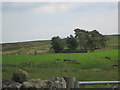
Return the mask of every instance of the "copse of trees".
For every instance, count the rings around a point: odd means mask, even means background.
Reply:
[[[58,36],[57,37],[53,37],[51,41],[52,41],[51,46],[52,44],[52,47],[56,53],[61,52],[62,52],[62,49],[63,51],[65,47],[66,47],[72,50],[77,50],[75,49],[80,48],[80,50],[91,50],[96,49],[105,48],[106,44],[106,36],[105,36],[101,34],[96,30],[90,31],[88,31],[81,29],[78,28],[74,30],[75,34],[75,36],[71,35],[66,38],[62,39]]]

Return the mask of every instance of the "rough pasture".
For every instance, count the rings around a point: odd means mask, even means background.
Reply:
[[[118,80],[118,73],[119,69],[118,66],[117,66],[120,60],[118,57],[119,48],[117,47],[120,45],[111,45],[114,44],[118,44],[117,39],[118,38],[113,38],[112,40],[108,41],[108,45],[106,48],[106,49],[99,50],[95,52],[85,53],[59,53],[55,54],[51,53],[34,55],[32,54],[23,54],[3,55],[2,60],[2,66],[3,78],[7,79],[11,79],[12,72],[17,68],[20,68],[26,71],[30,74],[30,78],[34,78],[49,79],[54,76],[54,77],[58,77],[71,76],[76,77],[77,80],[82,81],[88,81],[107,80]],[[73,62],[79,62],[79,64],[71,63]],[[30,45],[32,46],[32,42]],[[97,87],[97,86],[93,86],[93,87]],[[30,63],[31,61],[32,63],[32,64]],[[63,60],[68,60],[66,61]],[[100,85],[98,86],[99,87],[100,87]],[[42,47],[41,45],[40,47]],[[26,49],[25,47],[24,49]],[[22,49],[21,50],[22,52]]]
[[[117,80],[117,74],[118,76],[117,68],[112,67],[112,65],[116,65],[118,62],[118,50],[104,50],[106,51],[102,51],[87,53],[66,53],[52,54],[34,55],[26,55],[28,54],[22,55],[3,55],[3,77],[6,78],[10,79],[11,76],[10,75],[15,68],[19,67],[23,69],[24,70],[28,71],[30,73],[31,77],[36,78],[48,79],[52,77],[53,76],[74,76],[79,80]],[[79,62],[79,64],[70,63],[66,63],[65,60],[70,60],[66,62]],[[26,65],[27,62],[31,62],[33,63],[32,66],[30,66]],[[108,57],[110,58],[109,60],[104,57]],[[93,77],[94,74],[97,77]],[[86,76],[87,74],[87,78]],[[106,76],[107,74],[107,78]]]

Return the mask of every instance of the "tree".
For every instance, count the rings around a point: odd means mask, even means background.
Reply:
[[[94,31],[89,32],[89,35],[87,44],[90,49],[97,49],[103,47],[105,47],[106,43],[105,45],[106,41],[105,36],[101,34],[96,30],[92,30]]]
[[[104,35],[100,34],[97,30],[90,31],[86,31],[82,29],[78,29],[78,28],[74,30],[75,32],[75,34],[78,40],[79,40],[79,44],[81,49],[95,49],[100,48],[103,47],[101,48],[105,47],[106,43],[106,39]]]
[[[100,43],[102,48],[105,48],[107,39],[105,35],[104,37],[103,34],[100,40]]]
[[[76,49],[78,47],[78,43],[76,38],[71,35],[69,36],[71,37],[67,37],[66,42],[68,48],[71,49]]]
[[[57,53],[61,52],[64,48],[64,44],[62,40],[59,36],[55,36],[57,37],[53,37],[51,41],[52,48],[54,49],[55,53]]]
[[[76,28],[78,29],[73,30],[75,31],[76,39],[77,37],[79,41],[79,45],[81,49],[86,49],[87,47],[86,41],[87,42],[88,31],[86,31],[82,29]]]

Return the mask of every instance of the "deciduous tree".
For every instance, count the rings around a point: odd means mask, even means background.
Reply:
[[[55,53],[57,53],[61,52],[64,48],[64,44],[62,40],[59,36],[55,36],[57,37],[53,37],[51,41],[52,48],[54,49]]]
[[[76,49],[78,47],[78,43],[76,38],[74,37],[72,36],[74,35],[71,35],[67,37],[66,42],[68,48],[71,49]]]

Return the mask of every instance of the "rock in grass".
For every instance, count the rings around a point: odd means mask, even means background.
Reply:
[[[13,81],[21,83],[27,81],[29,76],[28,77],[28,73],[27,72],[20,69],[17,69],[14,73],[13,71],[13,75],[12,79]]]
[[[29,82],[23,82],[21,88],[21,89],[24,88],[28,88],[26,89],[33,88],[33,85]]]

